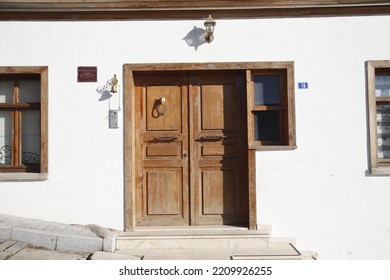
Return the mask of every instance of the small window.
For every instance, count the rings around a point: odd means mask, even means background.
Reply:
[[[0,173],[47,173],[47,67],[13,67],[0,68]]]
[[[261,70],[248,70],[247,77],[248,75],[249,85],[247,90],[248,108],[248,133],[249,147],[260,150],[265,149],[290,149],[296,147],[295,134],[295,123],[293,75],[293,63],[273,63],[273,69]]]
[[[390,174],[390,62],[386,61],[368,61],[368,76],[369,114],[370,150],[371,172],[374,174]]]

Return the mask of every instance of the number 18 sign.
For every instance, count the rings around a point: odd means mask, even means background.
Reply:
[[[298,89],[308,89],[308,82],[299,82],[298,85]]]

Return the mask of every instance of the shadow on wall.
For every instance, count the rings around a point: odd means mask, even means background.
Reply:
[[[198,47],[206,43],[207,42],[205,38],[206,32],[207,31],[201,28],[197,28],[195,25],[194,28],[182,39],[186,42],[188,46],[193,47],[194,47],[195,51],[199,48]]]
[[[109,91],[109,90],[111,86],[111,80],[108,80],[105,85],[102,86],[96,89],[96,93],[97,91],[100,95],[99,101],[104,101],[111,98],[112,96],[112,95]]]

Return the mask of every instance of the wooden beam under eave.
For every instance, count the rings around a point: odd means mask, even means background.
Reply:
[[[378,0],[252,0],[248,1],[216,0],[211,1],[207,0],[188,1],[176,0],[0,0],[0,8],[19,9],[48,9],[57,10],[66,9],[70,10],[85,9],[120,9],[135,10],[158,9],[162,10],[205,9],[209,8],[214,9],[260,8],[281,8],[285,7],[289,8],[302,7],[338,6],[345,5],[368,5],[390,3],[390,1]]]
[[[351,16],[390,15],[390,3],[379,5],[375,4],[365,5],[317,6],[313,7],[295,7],[267,8],[261,7],[239,8],[187,9],[124,9],[26,9],[5,9],[0,6],[0,21],[10,21],[14,20],[23,21],[27,20],[40,21],[44,20],[57,21],[76,21],[99,20],[103,21],[112,20],[172,20],[201,19],[205,18],[210,14],[216,19],[264,18],[303,17]]]

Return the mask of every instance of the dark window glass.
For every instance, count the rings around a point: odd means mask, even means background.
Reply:
[[[378,154],[378,158],[381,159],[390,159],[390,105],[377,105],[377,136]]]
[[[254,81],[254,102],[255,106],[268,105],[276,105],[280,104],[280,75],[254,75],[253,79]]]
[[[28,164],[40,164],[40,146],[41,148],[40,141],[40,111],[26,111],[28,110],[22,112],[22,163],[27,165]]]
[[[255,141],[280,141],[281,137],[280,132],[280,111],[258,111],[254,113],[254,119]]]
[[[33,78],[29,77],[23,77],[21,74],[20,78],[15,76],[14,80],[0,79],[0,168],[6,167],[13,172],[40,172],[41,134],[40,121],[40,111],[41,89],[39,75]],[[27,109],[23,109],[19,107],[23,106]]]
[[[12,147],[12,118],[11,111],[0,111],[0,165],[7,165],[11,164],[12,158],[12,151],[11,153]]]

